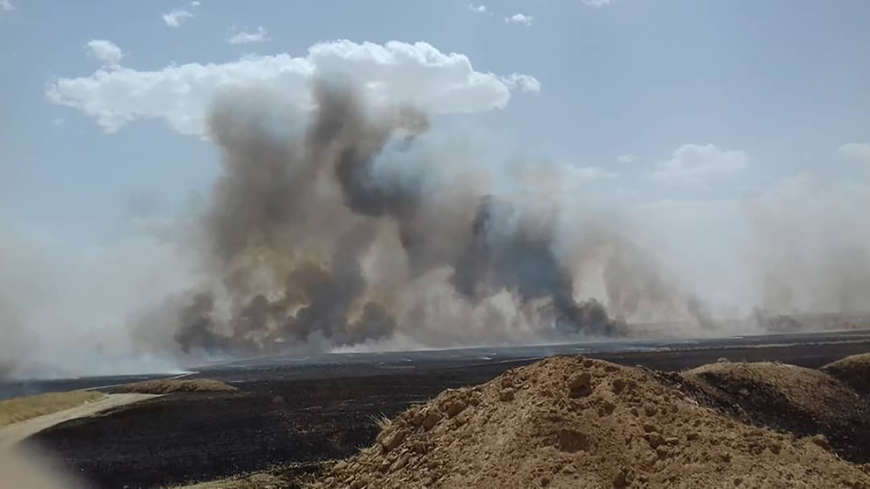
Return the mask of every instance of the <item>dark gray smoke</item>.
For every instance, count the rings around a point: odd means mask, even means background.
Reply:
[[[523,304],[538,299],[545,299],[549,301],[545,308],[550,308],[555,327],[558,331],[570,333],[613,334],[613,326],[602,305],[594,300],[578,304],[574,299],[574,289],[571,274],[558,260],[553,250],[554,239],[552,225],[524,221],[511,204],[487,196],[482,198],[472,225],[470,241],[453,265],[454,272],[452,282],[458,292],[471,299],[490,296],[501,290],[514,291]]]
[[[292,114],[276,114],[273,108],[258,103],[258,94],[232,93],[217,102],[209,120],[210,135],[223,152],[223,171],[203,220],[201,236],[204,263],[218,284],[190,296],[179,310],[175,338],[183,351],[196,350],[238,352],[349,345],[391,337],[396,331],[444,327],[425,312],[432,309],[431,285],[449,285],[459,308],[485,308],[489,328],[507,328],[509,314],[486,302],[503,293],[510,297],[515,311],[541,335],[614,334],[614,325],[599,301],[575,302],[572,274],[554,252],[554,220],[526,212],[507,200],[483,193],[470,174],[461,181],[446,181],[437,170],[440,162],[426,160],[421,167],[417,139],[429,129],[428,117],[411,107],[372,108],[351,85],[320,81],[311,88],[316,104],[313,114],[300,116],[311,122],[300,132]]]

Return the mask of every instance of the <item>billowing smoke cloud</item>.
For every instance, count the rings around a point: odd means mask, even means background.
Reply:
[[[613,334],[617,327],[598,301],[576,302],[571,270],[556,256],[556,217],[520,207],[506,196],[489,194],[480,168],[464,175],[452,173],[449,148],[421,151],[429,124],[427,115],[412,106],[372,104],[355,85],[344,80],[320,79],[310,85],[316,105],[312,113],[295,113],[306,123],[300,124],[272,108],[282,104],[258,103],[256,93],[237,90],[218,99],[208,119],[210,136],[223,152],[223,171],[201,223],[199,248],[214,280],[181,303],[174,336],[183,351],[200,350],[239,353],[262,350],[340,346],[390,338],[398,331],[413,338],[422,330],[441,331],[441,342],[461,341],[461,325],[475,316],[429,317],[434,304],[430,286],[444,290],[461,311],[489,308],[482,330],[489,337],[505,338],[510,317],[519,311],[527,338]],[[509,309],[499,314],[494,299],[501,294]],[[227,311],[220,312],[220,301],[227,303]],[[452,184],[454,178],[465,178],[465,183]],[[386,257],[393,263],[377,264]]]
[[[177,132],[207,138],[221,150],[221,174],[193,217],[160,227],[157,234],[78,254],[63,242],[45,250],[11,239],[0,239],[0,375],[29,376],[22,360],[52,358],[78,374],[130,371],[108,360],[170,355],[197,359],[200,353],[242,355],[257,352],[518,343],[632,334],[697,335],[736,331],[732,319],[750,317],[755,307],[763,327],[778,315],[811,312],[865,312],[870,301],[870,240],[862,211],[870,205],[868,178],[842,179],[801,174],[740,200],[619,202],[620,176],[606,169],[539,162],[512,163],[488,146],[478,153],[460,137],[443,135],[437,115],[500,109],[509,102],[513,81],[473,70],[465,55],[442,53],[426,43],[359,44],[339,41],[314,45],[305,57],[282,55],[248,58],[225,64],[186,64],[148,72],[119,67],[84,77],[58,80],[49,86],[48,98],[92,116],[109,133],[139,119],[160,119]],[[709,144],[687,144],[673,152],[680,165],[666,164],[672,186],[691,184],[702,194],[710,179],[737,176],[752,166],[750,154]],[[849,158],[864,158],[866,142],[840,148]],[[14,229],[2,229],[4,238],[22,235]],[[654,169],[650,186],[664,182]]]
[[[614,332],[613,326],[602,305],[593,299],[579,304],[574,300],[573,279],[553,251],[554,231],[551,223],[526,221],[513,206],[490,196],[482,198],[472,225],[472,238],[453,266],[452,283],[461,295],[472,298],[492,296],[500,290],[512,290],[523,304],[538,299],[546,299],[552,317],[548,318],[560,332],[570,333],[610,334]]]

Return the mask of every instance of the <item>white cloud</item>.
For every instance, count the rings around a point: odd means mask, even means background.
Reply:
[[[632,154],[624,154],[617,157],[617,161],[620,163],[631,163],[635,161],[636,157]]]
[[[861,143],[850,143],[844,144],[838,148],[838,153],[847,158],[870,163],[870,143],[865,142]]]
[[[16,9],[14,5],[9,1],[11,0],[0,0],[0,10],[5,11],[12,11]]]
[[[161,15],[166,25],[170,27],[177,28],[184,22],[188,19],[193,17],[192,13],[186,10],[180,9],[175,9],[168,13]]]
[[[651,178],[665,183],[691,185],[703,184],[712,179],[730,176],[740,172],[748,166],[748,156],[744,151],[736,150],[723,150],[712,144],[701,145],[695,144],[685,144],[675,150],[670,160],[659,162]]]
[[[518,13],[504,19],[506,23],[513,24],[518,24],[526,26],[530,26],[534,19],[532,16],[528,16],[521,13]]]
[[[595,7],[601,7],[609,5],[612,3],[612,0],[581,0],[581,3],[588,6]]]
[[[501,81],[512,90],[518,90],[525,92],[539,93],[541,88],[540,82],[534,77],[529,75],[516,73],[513,73],[505,77],[501,77]]]
[[[248,32],[240,31],[233,34],[227,38],[227,42],[234,45],[239,44],[258,43],[268,41],[270,40],[267,30],[260,25],[255,32]]]
[[[505,107],[510,99],[510,87],[495,74],[475,71],[465,54],[443,53],[428,43],[420,42],[414,44],[392,41],[383,45],[366,42],[362,43],[341,40],[312,45],[305,57],[293,57],[288,54],[244,57],[235,62],[221,63],[171,65],[155,71],[140,71],[125,67],[109,70],[100,69],[89,76],[59,79],[49,85],[46,96],[53,102],[75,108],[94,118],[104,131],[112,133],[131,121],[162,118],[173,130],[183,134],[204,135],[207,111],[215,96],[223,91],[253,86],[286,94],[290,103],[305,111],[311,107],[309,81],[316,75],[342,75],[361,86],[373,103],[410,103],[437,114],[478,112]]]
[[[201,4],[201,2],[197,0],[194,0],[190,2],[190,5],[193,7],[199,7]]]
[[[472,3],[470,3],[467,7],[470,11],[483,14],[488,12],[487,8],[486,6],[482,4],[476,5]]]
[[[106,40],[92,40],[87,43],[87,47],[90,49],[92,54],[106,66],[110,66],[113,67],[119,65],[124,55],[122,51],[118,46],[111,42]]]

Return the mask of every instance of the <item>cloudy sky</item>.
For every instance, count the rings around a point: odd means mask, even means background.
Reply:
[[[215,92],[246,84],[287,93],[302,108],[310,102],[300,88],[318,72],[348,74],[364,84],[374,98],[399,98],[436,113],[435,125],[475,137],[500,157],[568,168],[583,183],[581,190],[632,208],[632,216],[657,225],[652,240],[665,247],[670,236],[694,236],[672,245],[670,258],[692,286],[692,270],[726,269],[742,258],[721,253],[746,241],[742,228],[755,224],[739,214],[749,204],[772,210],[775,221],[799,230],[809,222],[825,224],[825,237],[843,231],[860,244],[870,167],[870,3],[863,1],[517,0],[503,2],[330,1],[245,3],[218,0],[149,2],[0,0],[0,231],[23,248],[81,250],[81,259],[65,258],[87,269],[87,262],[126,242],[134,251],[117,252],[119,264],[140,250],[129,243],[144,222],[178,215],[208,190],[219,170],[217,149],[204,137],[203,120]],[[137,272],[156,281],[149,266]]]
[[[183,112],[203,110],[207,96],[239,60],[257,56],[306,57],[312,45],[341,39],[383,45],[390,41],[429,43],[433,52],[465,56],[475,72],[505,77],[518,72],[535,78],[534,92],[514,91],[509,100],[485,101],[457,111],[478,113],[463,121],[515,145],[526,155],[600,168],[623,177],[609,183],[648,198],[725,198],[753,191],[782,177],[826,165],[831,171],[846,171],[835,158],[839,145],[867,141],[870,122],[870,36],[866,24],[870,6],[861,0],[836,2],[748,1],[716,2],[628,0],[590,1],[440,2],[422,5],[403,2],[263,2],[244,8],[233,2],[68,2],[8,0],[0,11],[0,59],[4,67],[0,129],[3,171],[2,208],[6,218],[53,229],[69,239],[88,241],[107,232],[129,195],[159,195],[161,202],[177,202],[209,183],[215,172],[213,149],[201,139],[181,136],[196,131],[180,118]],[[278,61],[251,62],[238,77],[275,79]],[[107,79],[118,66],[125,71],[116,84]],[[62,88],[70,78],[92,86]],[[212,72],[196,82],[196,70]],[[148,83],[152,93],[138,93]]]

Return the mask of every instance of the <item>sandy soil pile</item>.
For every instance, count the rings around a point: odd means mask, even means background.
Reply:
[[[767,362],[745,363],[717,362],[686,371],[680,374],[689,382],[717,396],[734,396],[733,399],[751,401],[759,404],[782,403],[788,411],[801,410],[821,416],[843,417],[849,415],[848,404],[856,398],[857,394],[847,386],[821,371],[787,364]]]
[[[822,371],[778,363],[763,362],[753,363],[734,363],[726,362],[707,365],[681,373],[687,387],[697,389],[693,397],[736,417],[745,423],[765,426],[794,433],[800,436],[823,434],[838,455],[854,462],[870,462],[870,406],[850,387]]]
[[[850,356],[822,367],[822,370],[848,384],[859,393],[863,395],[870,395],[870,352],[863,354]]]
[[[446,391],[425,405],[413,407],[398,416],[379,434],[376,444],[355,457],[335,465],[312,487],[389,488],[497,488],[724,487],[831,487],[870,488],[870,476],[859,466],[842,460],[832,453],[824,436],[799,438],[742,423],[700,404],[652,372],[578,357],[558,357],[507,372],[482,386]]]
[[[160,380],[152,380],[133,383],[120,386],[114,389],[115,392],[124,393],[165,394],[179,392],[229,392],[239,390],[235,387],[220,381],[211,379],[162,379]]]

